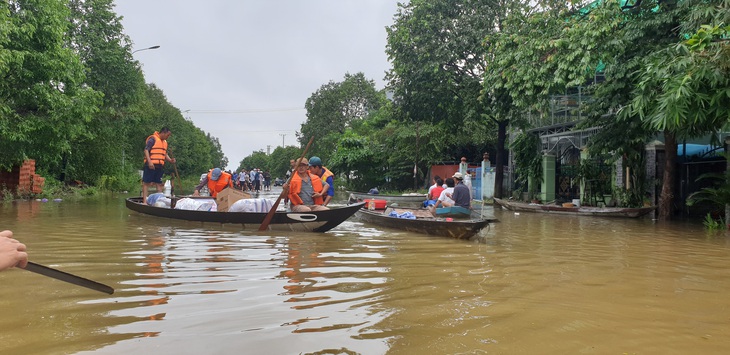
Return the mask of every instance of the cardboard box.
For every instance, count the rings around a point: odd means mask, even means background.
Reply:
[[[251,198],[251,195],[245,192],[231,188],[227,188],[217,194],[216,199],[217,207],[217,211],[224,212],[228,211],[229,207],[234,203],[239,200],[244,199]]]

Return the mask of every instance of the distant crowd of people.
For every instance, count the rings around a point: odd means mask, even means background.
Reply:
[[[263,171],[258,168],[254,168],[248,171],[244,170],[232,173],[235,188],[245,191],[257,192],[262,191],[271,191],[271,174],[267,171]]]

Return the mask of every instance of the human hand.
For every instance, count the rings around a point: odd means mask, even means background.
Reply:
[[[171,157],[170,160],[170,162],[175,163],[176,163],[176,159]]]
[[[200,194],[199,190],[195,190],[192,195],[193,196],[200,196]]]
[[[5,230],[0,233],[0,270],[3,270],[15,267],[25,268],[28,261],[28,256],[26,252],[26,246],[18,241],[12,238],[13,234],[10,230]]]
[[[149,164],[148,162],[148,167],[153,170],[155,169],[155,167],[153,163],[151,161]]]

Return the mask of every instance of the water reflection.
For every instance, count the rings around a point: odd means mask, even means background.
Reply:
[[[429,353],[650,353],[727,352],[730,348],[723,339],[730,329],[722,314],[730,287],[730,271],[725,267],[730,254],[727,234],[708,234],[698,225],[680,223],[658,224],[650,220],[619,220],[491,212],[501,220],[484,233],[482,243],[453,240],[378,228],[350,220],[328,233],[256,233],[231,226],[173,221],[142,216],[125,210],[118,198],[91,204],[40,205],[35,210],[23,205],[0,206],[3,224],[29,245],[33,260],[114,286],[117,292],[110,297],[18,270],[0,273],[0,308],[11,316],[0,318],[0,353],[76,353],[113,354],[155,351],[165,353]]]

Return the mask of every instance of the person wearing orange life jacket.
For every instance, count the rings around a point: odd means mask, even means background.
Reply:
[[[203,186],[207,185],[208,188],[212,197],[216,197],[218,193],[219,193],[226,188],[233,187],[233,181],[231,173],[224,172],[219,168],[215,168],[210,170],[206,177],[204,177],[198,186],[196,186],[193,196],[200,196],[200,190]]]
[[[334,196],[334,174],[329,170],[325,167],[323,167],[321,159],[316,156],[314,156],[309,159],[309,172],[319,176],[322,181],[323,185],[323,189],[326,193],[324,196],[323,206],[327,206]]]
[[[323,189],[323,184],[320,177],[308,171],[309,163],[306,158],[300,158],[295,163],[296,170],[289,181],[282,186],[284,192],[288,192],[288,197],[291,204],[291,210],[294,212],[303,212],[327,210],[328,208],[322,205],[324,196],[327,194]]]
[[[156,185],[157,192],[162,192],[164,187],[162,182],[163,170],[165,161],[176,162],[176,160],[168,155],[167,150],[168,145],[167,140],[170,136],[171,132],[169,128],[163,127],[159,132],[155,132],[147,138],[144,153],[144,164],[142,182],[143,180],[143,204],[147,203],[148,190],[151,185]]]

